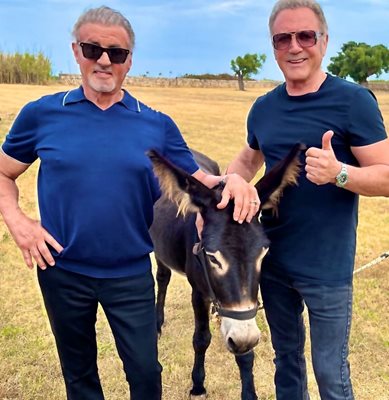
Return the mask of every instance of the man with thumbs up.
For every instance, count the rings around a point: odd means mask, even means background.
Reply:
[[[321,65],[328,45],[328,30],[326,20],[320,5],[315,0],[280,0],[275,3],[269,21],[275,58],[285,77],[285,82],[255,101],[249,113],[247,123],[248,134],[246,146],[228,168],[228,173],[237,173],[250,181],[265,162],[267,170],[280,160],[295,142],[305,143],[307,150],[301,160],[305,172],[300,175],[298,186],[286,188],[280,203],[277,217],[264,209],[261,218],[272,245],[263,263],[261,277],[261,292],[275,352],[275,379],[277,400],[309,400],[304,352],[305,332],[303,317],[304,305],[308,309],[314,373],[322,400],[354,399],[347,356],[352,304],[352,281],[355,253],[358,204],[358,194],[369,196],[389,196],[389,142],[374,93],[365,88],[325,73]]]

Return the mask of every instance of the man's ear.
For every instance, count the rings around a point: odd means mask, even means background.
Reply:
[[[72,48],[75,60],[76,60],[77,64],[80,64],[80,62],[79,60],[82,55],[81,56],[81,51],[80,47],[76,42],[72,42]]]

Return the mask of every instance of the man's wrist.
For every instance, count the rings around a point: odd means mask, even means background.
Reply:
[[[225,186],[230,178],[234,176],[238,176],[238,174],[234,173],[226,173],[226,174],[221,176],[221,179],[219,183]]]
[[[5,207],[1,210],[1,214],[6,225],[13,222],[22,216],[23,214],[22,210],[18,207]]]
[[[224,174],[226,175],[221,175],[218,177],[219,179],[216,185],[214,186],[221,186],[223,189],[226,185],[228,180],[228,174]]]
[[[225,186],[227,182],[228,178],[228,174],[224,174],[226,175],[221,175],[220,178],[221,178],[219,182],[219,185]]]

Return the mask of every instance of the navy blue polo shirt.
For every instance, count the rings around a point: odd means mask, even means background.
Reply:
[[[152,165],[145,153],[151,149],[157,149],[173,162],[191,174],[199,169],[177,127],[171,118],[146,106],[126,92],[122,100],[104,111],[85,98],[82,87],[71,91],[46,96],[25,106],[16,119],[2,147],[5,153],[20,162],[30,164],[39,158],[40,162],[38,178],[38,198],[42,225],[65,249],[59,254],[53,251],[57,267],[93,277],[121,277],[139,274],[150,269],[149,253],[154,249],[148,231],[153,219],[153,206],[160,194],[157,182],[152,171]]]
[[[301,155],[302,171],[298,180],[298,186],[288,187],[281,198],[278,217],[273,215],[269,209],[262,212],[262,221],[271,244],[263,265],[263,274],[269,267],[288,277],[305,281],[335,285],[350,282],[352,278],[356,246],[356,234],[358,215],[358,195],[330,184],[318,186],[305,178],[305,154]],[[351,151],[350,146],[365,146],[383,140],[387,137],[381,114],[374,96],[368,89],[328,74],[326,79],[318,91],[301,96],[289,96],[284,83],[256,100],[248,116],[248,145],[254,149],[261,149],[265,157],[266,169],[272,168],[278,161],[282,159],[296,142],[304,143],[308,147],[322,147],[322,136],[328,130],[334,130],[332,145],[338,160],[354,166],[359,165]]]

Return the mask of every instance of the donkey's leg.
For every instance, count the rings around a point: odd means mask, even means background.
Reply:
[[[243,400],[257,400],[258,398],[256,394],[255,389],[253,375],[254,351],[250,351],[250,352],[243,355],[239,355],[235,356],[236,361],[239,367],[240,374],[242,387],[241,398]]]
[[[167,267],[158,259],[156,259],[157,263],[157,272],[156,277],[158,289],[157,292],[156,310],[157,326],[157,330],[160,336],[161,335],[161,331],[164,320],[164,311],[165,301],[167,290],[168,285],[170,281],[171,275],[171,270]]]
[[[206,351],[209,346],[211,339],[211,335],[209,327],[209,302],[205,300],[201,294],[193,288],[192,291],[192,303],[195,319],[195,329],[193,337],[193,346],[195,354],[194,365],[192,371],[192,376],[193,386],[190,392],[192,399],[198,398],[205,398],[206,390],[204,386],[205,374],[205,369],[204,364]]]

